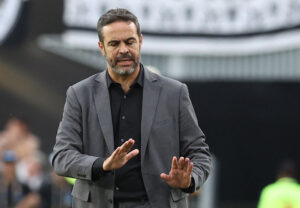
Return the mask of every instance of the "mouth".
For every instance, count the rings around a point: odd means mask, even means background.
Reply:
[[[117,62],[118,64],[123,66],[132,65],[133,61],[133,60],[128,58],[124,58],[122,59],[118,59]]]
[[[130,65],[134,62],[131,60],[122,60],[117,62],[119,63],[117,64],[126,65]]]

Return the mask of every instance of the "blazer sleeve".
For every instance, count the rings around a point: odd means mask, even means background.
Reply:
[[[199,126],[194,109],[190,100],[187,86],[184,83],[181,88],[180,99],[179,126],[180,126],[179,130],[180,138],[180,155],[190,158],[190,159],[194,164],[192,175],[195,183],[194,190],[195,191],[199,190],[201,185],[204,183],[208,176],[211,168],[211,155],[209,151],[209,148],[205,141],[205,136]]]
[[[56,138],[56,143],[54,146],[54,152],[52,160],[52,165],[55,171],[58,175],[70,177],[87,180],[92,180],[92,167],[94,163],[98,158],[90,155],[83,154],[83,141],[82,114],[82,110],[79,102],[74,91],[73,87],[69,87],[67,91],[67,96],[62,119],[59,126]]]

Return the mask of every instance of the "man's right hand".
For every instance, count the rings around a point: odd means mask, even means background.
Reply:
[[[137,149],[130,151],[133,146],[135,142],[134,140],[130,138],[129,140],[124,143],[113,152],[111,156],[106,159],[103,163],[103,170],[105,171],[109,171],[118,169],[122,167],[132,158],[139,154],[139,150]]]

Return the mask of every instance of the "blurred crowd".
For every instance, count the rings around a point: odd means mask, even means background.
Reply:
[[[71,193],[72,185],[64,178],[55,174],[50,166],[49,157],[40,150],[39,139],[31,133],[29,126],[25,119],[19,118],[13,118],[8,121],[0,135],[0,153],[1,157],[0,168],[0,207],[3,208],[64,208],[71,207]]]

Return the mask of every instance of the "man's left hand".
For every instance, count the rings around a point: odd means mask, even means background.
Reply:
[[[168,185],[173,188],[180,188],[184,189],[189,188],[189,187],[191,183],[191,173],[193,168],[193,164],[194,163],[190,162],[189,158],[180,157],[180,158],[178,161],[176,157],[173,157],[171,170],[170,170],[169,174],[161,173],[160,176],[163,180],[165,180]]]

